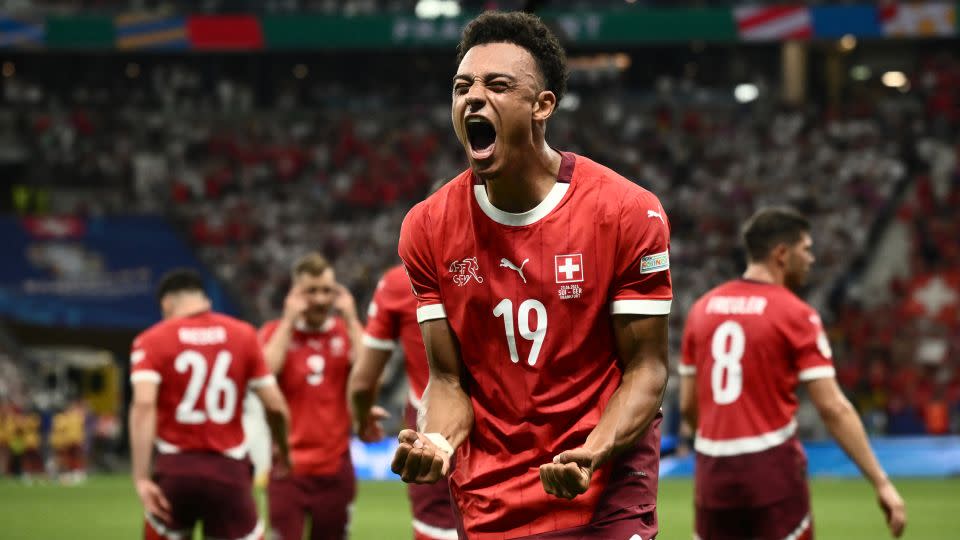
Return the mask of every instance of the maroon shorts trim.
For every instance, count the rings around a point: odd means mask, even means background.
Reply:
[[[760,507],[718,508],[710,508],[696,507],[695,526],[696,533],[700,540],[741,540],[746,538],[762,540],[813,540],[813,521],[810,507],[809,494],[799,493],[772,504]]]

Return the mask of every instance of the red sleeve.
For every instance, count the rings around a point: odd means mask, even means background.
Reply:
[[[278,325],[278,321],[269,321],[262,326],[259,331],[257,335],[260,347],[264,346],[269,340],[275,332]]]
[[[253,327],[249,327],[247,345],[250,352],[250,360],[248,388],[253,389],[273,384],[277,384],[275,378],[267,365],[263,354],[262,343],[265,343],[265,339],[261,342],[261,336]],[[277,327],[273,323],[270,334]],[[264,330],[268,329],[265,325]]]
[[[399,316],[390,300],[398,287],[409,287],[409,283],[392,283],[386,274],[380,281],[368,308],[368,318],[363,337],[363,344],[371,349],[386,350],[393,350],[400,333]]]
[[[402,224],[398,251],[418,302],[417,317],[418,322],[446,317],[441,298],[437,269],[430,245],[428,233],[431,230],[426,222],[428,217],[424,203],[420,203],[409,212]]]
[[[808,381],[821,378],[835,377],[835,371],[832,361],[832,351],[820,318],[816,311],[805,305],[804,309],[792,311],[785,333],[794,351],[795,368],[800,381]]]
[[[621,208],[620,227],[616,248],[617,254],[613,291],[612,314],[666,315],[670,313],[672,294],[671,278],[669,268],[669,227],[666,214],[657,198],[648,191],[624,202]]]
[[[694,332],[695,321],[694,312],[695,306],[689,314],[684,328],[681,345],[681,353],[680,362],[678,366],[678,372],[681,376],[696,375],[696,356]]]
[[[132,383],[143,381],[154,382],[159,384],[162,380],[162,350],[155,339],[152,339],[152,333],[146,332],[136,337],[131,348],[131,372],[130,379]]]

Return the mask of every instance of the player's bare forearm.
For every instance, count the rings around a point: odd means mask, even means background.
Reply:
[[[430,374],[423,400],[424,405],[418,417],[418,431],[425,433],[441,433],[455,450],[467,438],[473,426],[474,416],[472,404],[469,397],[461,384],[462,378],[462,364],[457,339],[445,318],[422,322],[421,327],[428,359]]]
[[[391,356],[391,350],[374,349],[361,344],[358,361],[352,368],[348,383],[348,392],[350,399],[351,411],[355,426],[362,426],[366,424],[370,410],[377,401],[379,390],[379,382],[385,367]]]
[[[698,424],[698,415],[696,391],[696,380],[695,375],[681,375],[679,406],[681,415],[691,432],[695,432]]]
[[[283,318],[279,322],[274,332],[263,347],[264,358],[271,372],[278,373],[282,370],[292,337],[295,321],[287,318]]]
[[[276,384],[269,385],[260,387],[255,390],[256,394],[263,404],[267,423],[270,430],[272,439],[279,449],[285,456],[288,452],[289,447],[288,436],[288,429],[290,421],[290,414],[289,409],[283,396]]]
[[[875,487],[880,487],[889,481],[871,448],[864,428],[856,411],[844,395],[833,378],[823,378],[807,383],[809,394],[828,430],[848,456],[854,461],[863,474]]]
[[[132,472],[134,483],[143,480],[149,479],[150,475],[152,448],[156,430],[156,403],[135,402],[130,406],[129,419],[130,443],[131,448]]]
[[[627,448],[634,446],[647,430],[659,411],[668,379],[667,356],[667,316],[630,316],[620,315],[614,317],[614,331],[624,371],[621,384],[607,405],[598,424],[588,437],[584,447],[595,453],[595,467]]]
[[[349,337],[351,344],[351,348],[350,359],[351,365],[355,365],[359,359],[359,350],[361,346],[363,327],[355,312],[351,315],[345,317]]]

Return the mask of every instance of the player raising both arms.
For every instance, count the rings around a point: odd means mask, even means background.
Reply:
[[[161,280],[158,293],[164,320],[136,337],[131,352],[133,396],[129,417],[134,485],[146,511],[145,539],[190,538],[196,522],[202,520],[205,538],[260,539],[265,535],[252,494],[251,467],[244,444],[241,409],[248,387],[262,400],[274,438],[285,441],[288,409],[265,363],[252,325],[211,311],[211,303],[204,293],[202,279],[194,270],[174,270]],[[158,454],[151,479],[150,472],[151,450],[155,446]],[[280,446],[284,465],[289,467],[289,454],[285,445]]]
[[[368,312],[368,320],[362,340],[357,364],[351,374],[349,387],[355,431],[363,441],[370,442],[382,439],[384,435],[381,421],[387,412],[375,405],[382,373],[398,341],[402,344],[409,386],[409,393],[405,416],[407,426],[415,428],[417,415],[429,374],[422,336],[417,321],[417,301],[411,291],[409,281],[401,265],[387,271],[378,284]],[[434,484],[409,484],[408,493],[412,508],[414,534],[415,540],[456,540],[457,536],[447,480],[443,479]]]
[[[349,523],[350,508],[356,492],[355,474],[349,452],[350,418],[347,406],[346,387],[355,343],[362,331],[352,296],[335,281],[334,270],[320,254],[311,253],[301,258],[293,267],[291,292],[287,296],[282,317],[264,325],[260,337],[267,363],[278,378],[279,385],[290,406],[292,422],[290,443],[294,466],[292,474],[283,476],[271,475],[268,490],[271,530],[279,540],[301,540],[306,516],[310,518],[310,539],[344,539]],[[335,307],[340,316],[333,313]]]
[[[758,211],[746,224],[742,235],[749,262],[744,277],[721,285],[699,298],[689,313],[682,342],[680,410],[691,426],[697,426],[695,487],[696,533],[703,540],[756,538],[760,539],[813,538],[813,528],[806,474],[806,458],[796,435],[797,385],[803,382],[828,429],[873,485],[893,536],[900,537],[906,524],[905,504],[873,455],[859,417],[837,385],[828,341],[817,313],[792,292],[804,284],[813,260],[809,222],[790,209],[772,208]]]
[[[486,12],[468,24],[459,47],[459,69],[452,82],[452,122],[471,167],[409,212],[402,227],[399,251],[418,300],[417,313],[431,370],[417,430],[402,430],[392,467],[406,482],[431,483],[448,474],[451,454],[456,452],[456,467],[449,479],[463,538],[653,538],[657,531],[655,506],[658,476],[660,405],[667,378],[667,321],[672,295],[668,261],[669,225],[657,197],[588,158],[551,148],[545,140],[546,126],[565,90],[566,57],[557,39],[539,19],[529,14]]]

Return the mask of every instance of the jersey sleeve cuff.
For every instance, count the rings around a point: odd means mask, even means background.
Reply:
[[[270,386],[277,384],[275,376],[273,374],[269,374],[264,376],[256,378],[251,379],[248,383],[248,388],[255,389]]]
[[[158,384],[161,382],[162,378],[159,372],[152,370],[136,370],[130,376],[131,383],[144,382],[150,382]]]
[[[678,365],[678,374],[682,376],[691,376],[696,374],[696,366],[682,363]]]
[[[650,299],[622,299],[611,302],[611,313],[614,315],[626,314],[647,315],[668,315],[671,310],[672,300]]]
[[[362,341],[363,345],[371,349],[387,351],[392,351],[396,346],[396,341],[377,338],[365,332],[362,337]]]
[[[445,310],[442,304],[432,304],[418,307],[417,312],[417,321],[420,323],[431,320],[446,318]]]
[[[799,373],[799,380],[803,382],[825,378],[831,378],[835,377],[835,368],[832,366],[818,366],[801,370]]]

